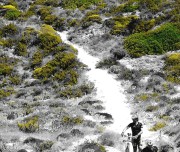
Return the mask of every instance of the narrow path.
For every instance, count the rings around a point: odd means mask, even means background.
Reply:
[[[67,34],[68,33],[64,32],[63,33],[59,33],[63,41],[64,42],[71,45],[77,49],[78,49],[78,57],[80,61],[87,65],[90,69],[86,74],[88,77],[90,81],[94,82],[95,86],[97,90],[97,94],[95,98],[100,100],[104,102],[105,111],[104,112],[111,114],[113,118],[114,122],[112,125],[110,125],[108,129],[119,132],[120,133],[125,126],[131,121],[130,111],[126,103],[125,105],[126,98],[125,96],[123,87],[119,81],[116,81],[112,75],[108,74],[107,70],[97,69],[95,68],[96,64],[99,60],[98,58],[94,57],[89,54],[81,47],[75,44],[74,44],[67,40]]]

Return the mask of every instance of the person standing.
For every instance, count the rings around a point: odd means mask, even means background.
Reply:
[[[134,122],[130,123],[127,127],[125,127],[121,134],[123,137],[125,132],[125,131],[130,128],[131,128],[132,134],[132,139],[133,151],[136,152],[137,152],[137,148],[139,151],[140,152],[141,150],[140,146],[141,144],[141,134],[143,133],[142,128],[142,123],[140,123],[137,115],[133,115],[132,117],[132,121]]]

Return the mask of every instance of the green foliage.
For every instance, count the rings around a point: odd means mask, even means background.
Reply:
[[[5,39],[0,39],[0,44],[1,46],[11,48],[14,44],[14,40],[13,40],[9,38]]]
[[[16,1],[14,0],[7,0],[6,2],[7,6],[13,6],[17,8],[18,6]]]
[[[166,73],[167,77],[166,77],[168,81],[175,83],[176,83],[180,84],[180,77],[179,79],[180,73],[180,53],[174,53],[170,55],[168,55],[165,59],[165,64],[164,69]]]
[[[150,106],[152,105],[149,106],[146,108],[146,112],[152,112],[157,110],[158,108],[158,106]]]
[[[14,89],[12,88],[8,88],[6,89],[0,89],[0,99],[7,97],[14,93]]]
[[[62,52],[60,53],[59,53],[55,55],[55,59],[53,60],[54,62],[53,64],[59,65],[57,66],[62,69],[67,69],[75,67],[77,62],[76,61],[76,56],[75,54],[70,52],[71,53]]]
[[[54,76],[54,80],[56,80],[64,83],[64,85],[72,85],[77,83],[78,76],[79,76],[77,72],[73,70],[71,70],[71,69],[66,71],[64,70],[60,72],[57,72]]]
[[[148,94],[144,93],[142,94],[140,94],[135,97],[137,101],[138,100],[143,101],[147,101],[149,98]]]
[[[54,143],[51,141],[45,141],[41,143],[39,147],[40,148],[39,151],[42,152],[51,148]]]
[[[148,130],[151,131],[157,131],[165,127],[166,125],[166,123],[164,122],[157,122],[153,127]]]
[[[17,26],[11,23],[7,25],[2,28],[2,35],[5,36],[15,36],[13,35],[17,34],[18,31]]]
[[[101,0],[62,0],[62,7],[65,8],[70,9],[83,8],[87,8],[91,5],[96,5],[101,2],[103,1]]]
[[[105,59],[101,60],[103,61],[98,62],[98,65],[97,63],[96,68],[108,68],[112,66],[113,65],[117,65],[117,61],[112,58],[107,58]]]
[[[54,15],[49,15],[51,14],[47,15],[44,19],[44,22],[47,24],[52,25],[57,19],[58,18]]]
[[[87,141],[86,142],[80,145],[79,144],[78,151],[79,152],[89,151],[100,152],[106,152],[106,150],[104,146],[96,142],[92,141],[91,142]]]
[[[39,14],[37,15],[40,15],[42,20],[43,20],[49,15],[51,15],[51,7],[44,6],[40,8],[37,13]]]
[[[51,50],[55,47],[60,43],[62,42],[61,38],[56,34],[56,32],[51,26],[47,25],[42,25],[41,29],[41,33],[40,33],[38,38],[39,40],[39,44],[40,48],[47,50]]]
[[[145,101],[152,100],[155,101],[153,100],[158,101],[159,99],[159,94],[157,93],[141,93],[143,94],[138,94],[135,96],[135,100],[140,101]]]
[[[83,84],[79,86],[74,87],[70,86],[69,86],[65,88],[59,92],[60,97],[67,98],[71,98],[82,97],[83,95],[90,94],[94,88],[94,85],[90,84],[85,84],[87,83]]]
[[[9,20],[16,20],[21,14],[22,13],[18,10],[8,10],[5,15],[5,19],[6,18]]]
[[[15,6],[11,5],[4,5],[2,8],[10,10],[17,10]]]
[[[113,18],[114,24],[110,32],[111,34],[116,35],[121,34],[128,26],[131,21],[137,19],[137,16],[132,15],[127,17],[121,16],[117,16]]]
[[[15,48],[14,54],[15,53],[17,55],[22,56],[26,56],[27,54],[27,48],[26,44],[19,42],[18,42],[16,47]]]
[[[68,21],[68,25],[71,27],[74,27],[79,25],[79,21],[76,19],[72,19]]]
[[[29,46],[30,45],[36,44],[37,43],[37,39],[39,32],[34,29],[35,28],[28,27],[22,32],[22,36],[20,42],[21,42]]]
[[[82,27],[85,28],[86,28],[93,24],[93,22],[99,23],[99,25],[102,21],[102,20],[99,14],[96,13],[96,11],[89,11],[91,12],[87,12],[83,19],[81,21]]]
[[[151,29],[155,26],[155,19],[151,19],[153,20],[148,20],[146,21],[142,20],[137,24],[133,30],[133,34],[134,33],[146,32]]]
[[[12,73],[13,67],[10,65],[6,63],[0,63],[0,75],[10,75]]]
[[[129,54],[133,57],[139,57],[143,55],[150,54],[161,54],[165,52],[177,49],[175,45],[176,43],[180,41],[180,30],[173,24],[168,23],[152,31],[149,31],[145,33],[139,33],[133,34],[126,38],[124,43],[125,45],[125,47]]]
[[[75,117],[65,116],[62,118],[62,122],[66,124],[71,124],[78,125],[82,124],[84,120],[82,119],[84,118],[79,117]]]
[[[50,66],[52,65],[46,64],[45,66],[38,68],[36,68],[33,72],[33,77],[35,78],[47,80],[47,78],[49,78],[53,73],[55,69],[55,67]]]
[[[37,5],[41,5],[50,6],[57,7],[59,3],[59,1],[57,0],[36,0],[35,3]]]
[[[36,51],[38,52],[35,52],[32,58],[32,61],[31,66],[34,67],[41,65],[43,57],[43,55],[40,51]]]
[[[65,98],[71,98],[82,97],[83,95],[83,94],[81,90],[82,89],[77,88],[67,87],[67,88],[59,92],[59,96]]]
[[[22,84],[21,83],[21,78],[18,76],[10,76],[9,79],[11,83],[11,84],[16,85]]]
[[[143,8],[151,10],[151,12],[155,13],[156,11],[157,13],[158,9],[159,11],[162,5],[162,2],[164,1],[161,0],[140,0],[139,3],[140,7]]]
[[[38,116],[32,116],[34,117],[27,118],[26,117],[25,122],[19,123],[17,124],[19,128],[19,130],[20,130],[27,133],[31,133],[37,131],[39,128],[38,120]]]

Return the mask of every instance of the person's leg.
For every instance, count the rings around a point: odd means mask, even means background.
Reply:
[[[133,152],[137,152],[137,145],[135,145],[137,144],[133,145]]]
[[[135,139],[132,140],[133,152],[137,152],[137,143]]]

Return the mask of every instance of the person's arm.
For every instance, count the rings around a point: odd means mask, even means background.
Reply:
[[[134,139],[136,139],[143,133],[142,129],[137,135],[133,136]]]
[[[121,134],[121,136],[124,136],[125,131],[128,129],[129,129],[129,125],[127,126],[126,126],[123,130]]]
[[[141,131],[136,135],[132,137],[135,139],[136,139],[143,133],[142,128],[143,128],[141,122],[140,125],[140,127]]]

